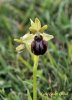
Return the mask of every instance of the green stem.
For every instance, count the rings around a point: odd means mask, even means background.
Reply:
[[[34,55],[34,61],[33,74],[33,100],[37,100],[37,84],[36,80],[37,70],[39,58],[39,56]]]

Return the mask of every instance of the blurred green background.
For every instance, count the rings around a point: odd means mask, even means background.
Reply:
[[[29,31],[30,21],[30,17],[33,21],[37,16],[39,18],[42,23],[42,25],[47,24],[48,26],[48,30],[46,31],[49,35],[50,34],[54,35],[54,39],[48,42],[48,49],[47,53],[43,56],[40,56],[40,58],[37,75],[37,86],[38,96],[38,100],[72,100],[72,0],[0,0],[0,100],[28,100],[28,96],[31,98],[33,96],[32,89],[33,84],[32,80],[33,78],[32,74],[33,64],[33,59],[26,49],[21,54],[17,54],[16,50],[15,52],[15,48],[17,45],[18,44],[14,42],[14,38],[19,38],[19,37],[24,35],[25,33]]]

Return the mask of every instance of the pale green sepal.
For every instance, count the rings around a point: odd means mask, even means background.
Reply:
[[[20,45],[16,47],[16,51],[18,52],[24,49],[24,44],[20,44]]]
[[[31,18],[30,21],[32,26],[34,23]]]
[[[42,35],[44,40],[47,41],[51,40],[51,39],[55,37],[52,35],[50,35],[46,33],[41,33],[41,35]]]
[[[29,33],[25,34],[23,37],[19,38],[24,42],[22,43],[30,44],[30,46],[32,41],[33,41],[35,35]]]
[[[40,32],[44,32],[48,27],[49,26],[45,25],[42,27],[41,27],[40,31],[39,29]]]

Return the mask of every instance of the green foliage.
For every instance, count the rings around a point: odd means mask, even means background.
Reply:
[[[47,24],[48,24],[48,35],[50,32],[53,36],[54,34],[54,39],[52,41],[48,42],[48,49],[47,53],[43,56],[40,57],[40,58],[37,75],[37,86],[38,96],[38,100],[72,100],[72,67],[71,69],[72,65],[72,0],[0,0],[0,100],[27,100],[28,96],[30,97],[28,98],[32,98],[33,92],[32,90],[33,86],[33,80],[32,82],[33,76],[33,72],[32,74],[33,66],[33,57],[31,60],[31,56],[26,49],[21,53],[21,55],[16,53],[15,48],[18,45],[14,43],[14,38],[17,38],[25,34],[25,32],[29,31],[28,28],[30,25],[30,18],[34,20],[36,16],[37,17],[38,17],[42,23],[42,25]]]

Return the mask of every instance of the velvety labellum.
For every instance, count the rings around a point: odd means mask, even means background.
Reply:
[[[32,53],[34,53],[36,55],[43,55],[47,50],[47,43],[44,39],[43,41],[43,38],[40,34],[39,36],[35,36],[34,39],[31,44],[31,49]]]

